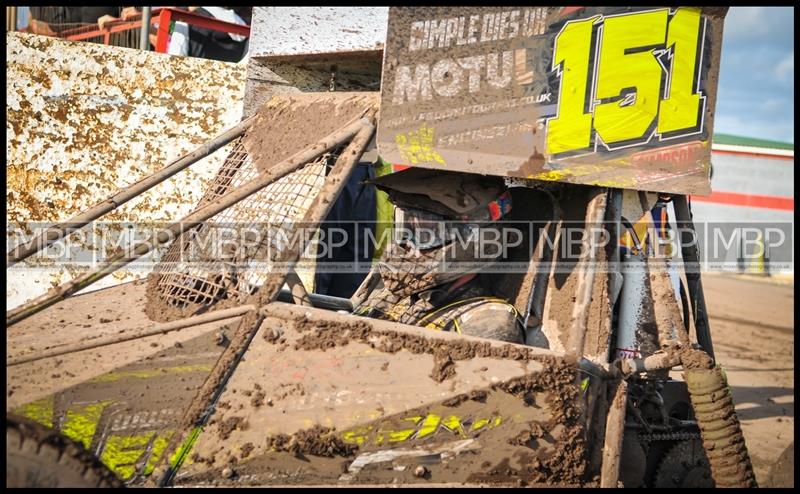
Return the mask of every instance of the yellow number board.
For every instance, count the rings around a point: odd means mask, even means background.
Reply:
[[[382,79],[378,145],[381,156],[398,170],[411,166],[541,180],[547,180],[676,193],[709,194],[710,142],[725,8],[671,7],[430,7],[394,8],[390,9]]]
[[[678,8],[671,14],[669,8],[608,16],[598,16],[566,23],[555,38],[553,69],[559,73],[561,87],[556,116],[547,121],[547,152],[555,155],[567,152],[594,150],[593,143],[604,145],[607,150],[647,143],[652,139],[672,139],[701,133],[703,129],[703,112],[705,101],[700,84],[704,45],[705,22],[698,8]]]

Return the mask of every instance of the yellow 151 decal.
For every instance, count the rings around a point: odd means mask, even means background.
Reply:
[[[593,130],[608,150],[647,143],[655,133],[662,139],[680,137],[702,131],[705,98],[699,89],[705,22],[698,8],[679,8],[672,14],[666,9],[592,18],[567,22],[555,39],[552,67],[561,78],[556,115],[547,121],[546,149],[549,155],[590,149]]]

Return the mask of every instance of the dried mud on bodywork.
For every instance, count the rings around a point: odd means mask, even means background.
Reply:
[[[190,406],[180,425],[184,430],[192,427],[206,411],[206,403],[210,402],[211,396],[215,393],[221,382],[221,376],[209,376]],[[248,336],[247,330],[259,316],[255,310],[247,313],[237,322],[231,323],[228,327],[232,335],[227,347],[241,348]],[[264,305],[269,294],[277,293],[281,282],[279,276],[271,275],[260,290],[249,299],[258,306]],[[215,365],[225,368],[230,368],[237,356],[235,352],[223,351]]]
[[[364,321],[341,323],[333,321],[316,321],[306,316],[300,316],[295,322],[297,330],[304,333],[294,345],[294,350],[323,350],[341,345],[346,345],[352,341],[360,341],[381,352],[395,353],[403,349],[413,354],[427,353],[434,356],[438,362],[466,360],[478,357],[518,360],[548,361],[553,358],[517,345],[506,344],[501,346],[493,345],[489,341],[459,340],[441,341],[414,334],[380,330],[375,329]],[[431,378],[440,383],[437,373],[432,372]],[[436,367],[444,367],[443,363]]]
[[[179,345],[155,352],[134,363],[123,366],[38,400],[15,407],[14,412],[58,430],[90,450],[119,477],[132,485],[139,485],[164,453],[167,442],[177,429],[181,416],[205,378],[221,350],[214,341],[214,333],[210,331]]]
[[[8,328],[7,333],[7,344],[9,357],[20,357],[44,351],[57,350],[69,345],[90,344],[100,338],[124,337],[132,333],[136,334],[152,325],[144,311],[145,285],[142,280],[99,290],[83,295],[78,295],[65,299],[48,309]],[[65,354],[8,367],[7,405],[9,409],[55,394],[66,389],[140,363],[145,367],[168,367],[182,364],[167,360],[162,363],[160,355],[169,360],[173,347],[180,345],[193,345],[197,338],[207,333],[211,334],[226,325],[227,321],[218,321],[180,330]],[[209,341],[209,346],[194,353],[197,358],[208,352],[219,352],[222,348]]]
[[[341,429],[316,424],[290,434],[282,433],[268,435],[236,456],[221,443],[214,454],[226,456],[207,463],[212,469],[179,475],[176,480],[177,485],[223,485],[378,484],[432,482],[456,482],[525,485],[544,484],[550,485],[579,484],[588,482],[583,401],[577,381],[578,365],[572,358],[537,354],[522,347],[477,341],[435,339],[411,334],[375,329],[365,322],[314,321],[312,317],[300,316],[281,329],[285,336],[293,325],[299,335],[292,345],[295,351],[329,352],[338,347],[365,344],[381,353],[395,354],[403,350],[413,354],[427,354],[452,363],[477,357],[522,361],[536,360],[542,364],[541,371],[526,374],[428,404]],[[267,345],[279,344],[270,327],[262,328]],[[337,385],[347,391],[347,379],[343,376]],[[420,464],[426,467],[422,477],[414,473]],[[241,411],[237,415],[260,413],[252,409]],[[221,472],[231,469],[235,474],[226,478]],[[302,410],[286,410],[287,414],[303,414]]]
[[[377,93],[334,93],[285,94],[266,103],[259,109],[257,119],[243,138],[243,144],[257,169],[263,173],[279,162],[290,157],[307,146],[311,145],[363,114],[366,109],[377,107],[378,99]]]
[[[358,449],[356,445],[346,443],[341,439],[332,434],[332,429],[317,425],[312,428],[300,431],[291,436],[283,434],[268,437],[266,441],[266,447],[277,452],[287,452],[299,458],[306,454],[325,457],[344,456],[351,456]]]

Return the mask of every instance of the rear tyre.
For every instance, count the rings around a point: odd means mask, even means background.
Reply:
[[[106,466],[80,444],[45,426],[21,417],[8,414],[7,419],[7,487],[124,487],[124,483],[117,478]]]
[[[701,441],[697,439],[681,441],[671,448],[661,461],[655,480],[654,487],[659,488],[711,488],[715,487],[710,465]]]

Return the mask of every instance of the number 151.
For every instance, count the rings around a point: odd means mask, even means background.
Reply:
[[[647,142],[656,131],[663,138],[680,136],[701,131],[705,99],[697,88],[700,76],[698,68],[702,58],[704,22],[698,8],[680,8],[670,16],[667,9],[569,21],[556,36],[552,69],[558,70],[561,84],[556,115],[547,122],[547,153],[553,154],[590,149],[593,129],[609,150]],[[591,53],[595,35],[597,50],[593,67],[591,61]]]

